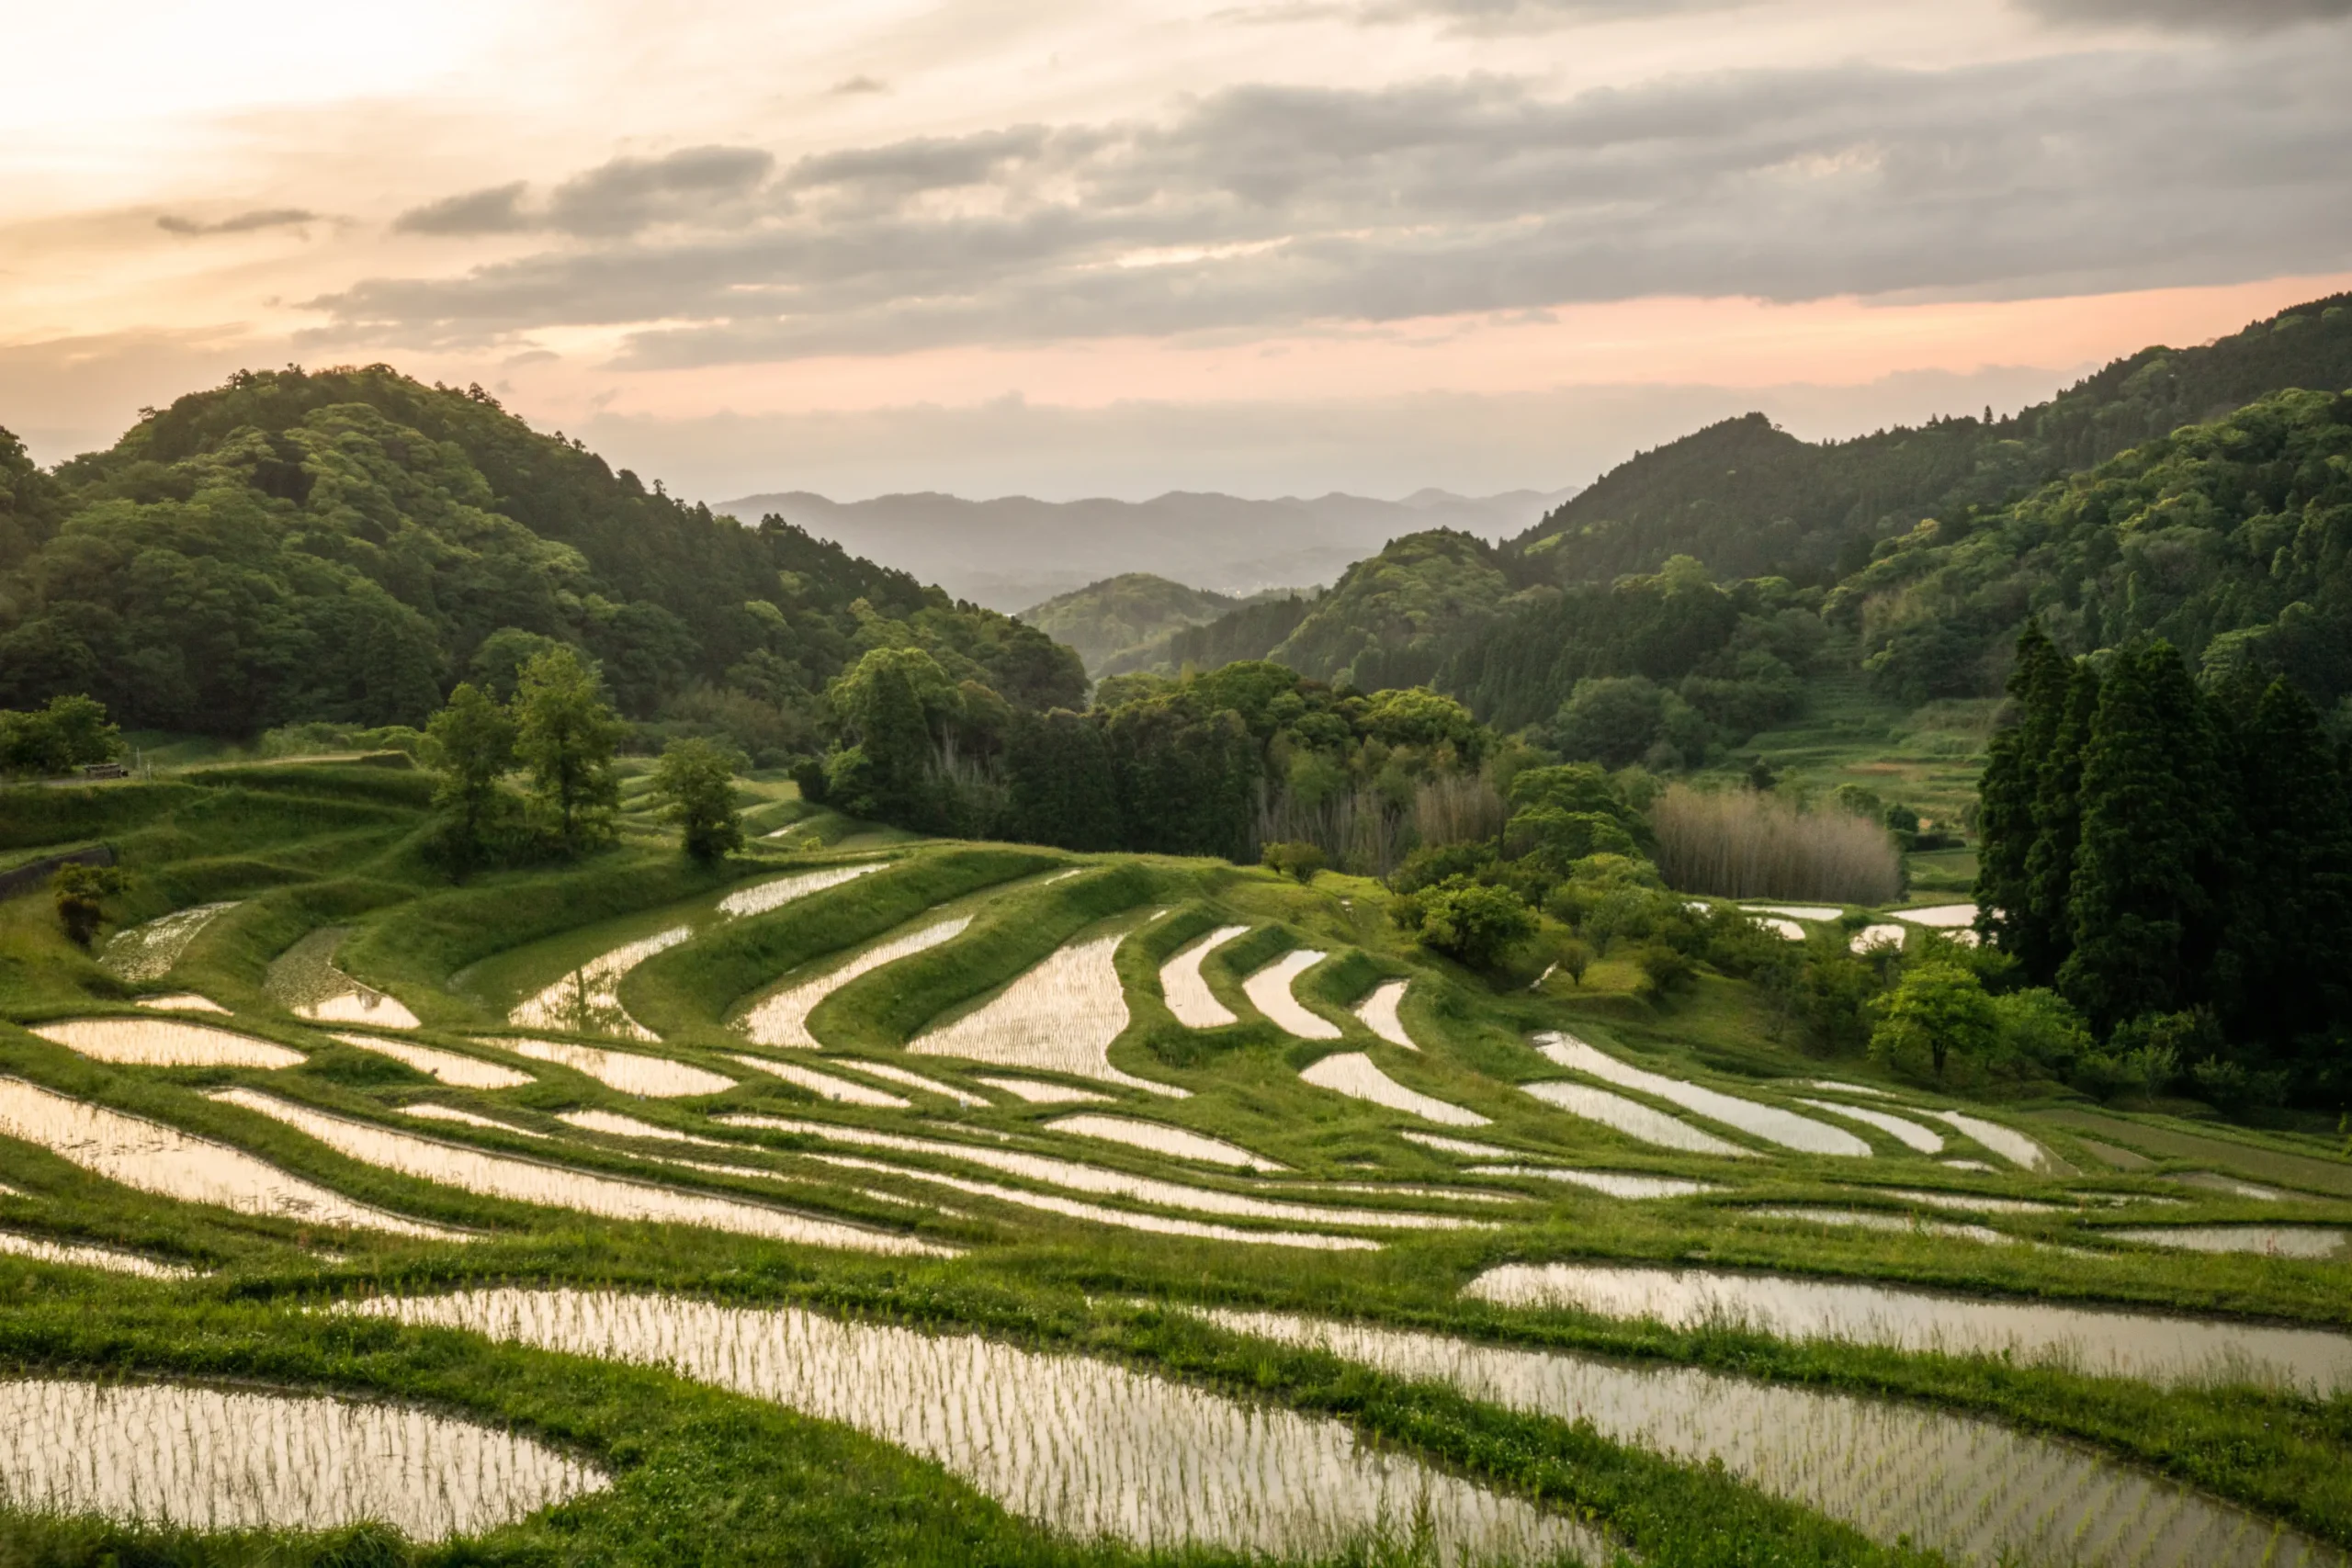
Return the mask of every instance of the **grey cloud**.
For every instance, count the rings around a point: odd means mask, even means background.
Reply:
[[[1355,20],[1369,24],[1395,23],[1433,18],[1451,24],[1451,31],[1479,33],[1543,31],[1591,22],[1654,17],[1662,15],[1745,8],[1762,0],[1371,0],[1355,12]]]
[[[534,227],[536,221],[522,212],[521,204],[526,186],[522,181],[460,194],[401,213],[392,223],[394,231],[437,235],[472,235],[516,231]]]
[[[324,215],[303,209],[271,209],[249,210],[209,223],[169,213],[156,219],[157,226],[169,232],[186,236],[198,236],[251,232],[272,228],[295,227],[323,220]]]
[[[1026,129],[834,152],[796,164],[770,185],[696,208],[662,233],[562,246],[447,279],[371,278],[320,300],[320,342],[486,343],[545,326],[688,320],[699,324],[636,333],[620,363],[662,367],[989,342],[1276,331],[1680,293],[1795,300],[1837,295],[1984,296],[2231,281],[2352,264],[2352,180],[2339,153],[2352,131],[2344,53],[2297,36],[2218,42],[2188,51],[2095,53],[1928,72],[1864,66],[1742,72],[1548,98],[1514,80],[1469,77],[1363,92],[1254,85],[1206,96],[1162,122]]]
[[[2185,31],[2254,31],[2318,20],[2338,19],[2352,16],[2352,0],[2017,0],[2025,9],[2054,22],[2099,24],[2139,23]]]
[[[742,199],[764,182],[774,166],[773,154],[756,148],[706,146],[681,150],[653,160],[616,159],[562,184],[552,193],[548,218],[550,225],[582,236],[628,234],[654,223],[710,217],[716,209]]]
[[[829,91],[834,95],[844,96],[880,94],[888,93],[890,89],[887,83],[865,74],[857,74],[836,84]]]

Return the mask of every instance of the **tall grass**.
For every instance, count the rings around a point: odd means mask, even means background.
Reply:
[[[1899,853],[1888,834],[1878,824],[1839,811],[1806,812],[1770,795],[1739,791],[1702,792],[1678,784],[1667,790],[1651,810],[1658,842],[1657,863],[1668,885],[1679,890],[1728,897],[1814,899],[1861,905],[1883,904],[1898,895],[1902,885]]]

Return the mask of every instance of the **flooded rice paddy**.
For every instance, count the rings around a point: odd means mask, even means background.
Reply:
[[[1481,1165],[1467,1168],[1469,1174],[1551,1180],[1578,1186],[1608,1196],[1631,1200],[1668,1199],[1709,1194],[1726,1190],[1721,1186],[1688,1179],[1634,1173],[1520,1165]]]
[[[1900,948],[1906,942],[1909,932],[1905,925],[1880,922],[1868,925],[1853,932],[1849,944],[1850,952],[1858,954],[1886,947]]]
[[[156,1010],[196,1012],[226,1016],[231,1012],[230,1009],[200,994],[193,992],[176,992],[134,999],[136,1006]]]
[[[403,1106],[402,1113],[413,1117],[540,1139],[551,1136],[543,1131],[521,1127],[458,1108],[429,1102]]]
[[[1319,1088],[1445,1125],[1470,1127],[1490,1125],[1489,1117],[1416,1091],[1389,1077],[1363,1052],[1339,1054],[1319,1059],[1299,1073],[1302,1079]]]
[[[759,1205],[481,1151],[322,1112],[246,1089],[218,1091],[213,1097],[277,1120],[364,1164],[486,1197],[581,1213],[615,1220],[689,1224],[746,1235],[892,1255],[946,1256],[953,1251],[907,1235],[882,1233]]]
[[[464,1239],[458,1233],[375,1209],[290,1175],[243,1151],[147,1120],[53,1093],[19,1079],[0,1077],[0,1134],[46,1148],[61,1157],[125,1187],[177,1201],[219,1205],[239,1213],[439,1239]]]
[[[1800,1104],[1858,1122],[1886,1134],[1917,1153],[1935,1155],[1943,1151],[1945,1141],[1940,1134],[1913,1121],[1871,1108],[1845,1105],[1821,1100],[1799,1098]]]
[[[927,1030],[907,1043],[910,1053],[951,1056],[1002,1067],[1023,1067],[1104,1081],[1173,1098],[1186,1098],[1187,1090],[1130,1076],[1109,1064],[1107,1048],[1128,1025],[1130,1014],[1113,956],[1125,934],[1114,932],[1067,943],[1019,976],[990,1000],[948,1023]]]
[[[308,932],[269,964],[264,985],[271,999],[296,1015],[311,1021],[353,1024],[396,1030],[417,1029],[421,1021],[409,1009],[396,999],[356,982],[334,965],[333,956],[350,928],[330,926]]]
[[[518,1088],[535,1081],[529,1074],[458,1053],[402,1042],[347,1032],[334,1032],[330,1037],[346,1045],[383,1055],[451,1087],[487,1090]]]
[[[1681,1331],[1722,1324],[1794,1340],[1839,1340],[1917,1353],[1993,1356],[2172,1386],[2219,1380],[2257,1382],[2324,1395],[2352,1387],[2352,1338],[2335,1332],[2123,1311],[1981,1299],[1849,1281],[1654,1268],[1555,1264],[1499,1266],[1477,1277],[1464,1293],[1503,1305],[1577,1309],[1621,1319],[1652,1319]]]
[[[721,1093],[735,1087],[735,1080],[692,1066],[669,1059],[563,1042],[517,1037],[487,1038],[481,1043],[584,1074],[622,1093],[646,1098],[682,1098]]]
[[[510,1010],[507,1022],[515,1027],[607,1035],[651,1043],[657,1037],[629,1016],[618,999],[617,989],[623,978],[643,961],[691,939],[693,928],[682,925],[617,946],[553,982]]]
[[[1948,1124],[1979,1145],[2024,1169],[2040,1171],[2052,1168],[2052,1163],[2046,1150],[2028,1136],[2007,1127],[1954,1111],[1922,1111]]]
[[[1674,1116],[1612,1092],[1579,1083],[1551,1081],[1521,1084],[1520,1089],[1530,1096],[1581,1118],[1600,1123],[1637,1141],[1677,1151],[1730,1157],[1756,1157],[1754,1152],[1692,1127]]]
[[[1404,1049],[1418,1050],[1418,1046],[1403,1025],[1399,1012],[1399,1007],[1409,987],[1409,980],[1395,979],[1381,983],[1359,1003],[1353,1012],[1379,1039]]]
[[[1779,916],[1793,919],[1818,922],[1833,921],[1841,918],[1844,912],[1841,908],[1812,905],[1751,903],[1739,906],[1744,911]]]
[[[1077,1103],[1111,1103],[1114,1097],[1075,1086],[1053,1081],[1001,1076],[977,1076],[977,1081],[1029,1103],[1052,1104]]]
[[[718,915],[728,919],[745,918],[772,911],[791,902],[884,869],[886,863],[877,861],[824,868],[770,880],[730,893],[716,905]]]
[[[579,1130],[609,1136],[676,1143],[724,1148],[733,1146],[716,1140],[699,1137],[675,1129],[664,1127],[619,1113],[593,1108],[558,1113],[555,1120]]]
[[[1962,1240],[1988,1245],[2013,1245],[2017,1239],[1992,1228],[1972,1224],[1933,1221],[1911,1215],[1881,1211],[1800,1205],[1756,1207],[1738,1212],[1756,1217],[1840,1227]]]
[[[1552,1062],[1623,1088],[1647,1094],[1771,1143],[1801,1152],[1850,1157],[1869,1157],[1872,1152],[1869,1145],[1855,1134],[1781,1109],[1742,1099],[1627,1065],[1566,1033],[1545,1032],[1534,1037],[1538,1051]]]
[[[1325,1553],[1425,1516],[1440,1561],[1539,1559],[1563,1553],[1600,1562],[1601,1545],[1580,1526],[1363,1443],[1337,1421],[1253,1406],[1093,1359],[1027,1350],[976,1337],[838,1321],[798,1310],[738,1310],[663,1297],[507,1291],[366,1303],[353,1309],[415,1324],[443,1325],[552,1350],[650,1365],[854,1427],[934,1461],[1014,1513],[1080,1539],[1109,1537],[1146,1546],[1203,1545],[1246,1552]]]
[[[201,931],[219,916],[237,907],[239,901],[228,900],[193,906],[118,932],[107,943],[99,961],[102,966],[120,979],[136,982],[158,980],[169,973]]]
[[[2342,1231],[2311,1226],[2215,1225],[2105,1230],[2100,1235],[2156,1247],[2211,1253],[2244,1253],[2290,1258],[2313,1259],[2335,1257],[2344,1250],[2345,1235]]]
[[[1889,911],[1894,919],[1934,929],[1951,931],[1973,926],[1977,917],[1979,908],[1972,903]]]
[[[1200,1314],[1232,1332],[1329,1352],[1401,1379],[1445,1383],[1469,1397],[1569,1422],[1589,1421],[1605,1438],[1699,1466],[1719,1460],[1728,1472],[1762,1491],[1842,1521],[1880,1543],[1909,1542],[1965,1563],[2062,1562],[2086,1568],[2311,1568],[2341,1562],[2341,1554],[2256,1517],[2092,1452],[1973,1418],[1838,1394],[1748,1382],[1695,1369],[1632,1367],[1579,1356],[1488,1346],[1425,1333],[1327,1323],[1275,1314],[1211,1311]]]
[[[737,1054],[729,1058],[829,1100],[878,1109],[910,1110],[910,1102],[901,1096],[808,1067]]]
[[[1248,932],[1247,925],[1227,925],[1217,928],[1182,949],[1160,967],[1159,981],[1164,1001],[1178,1022],[1188,1028],[1207,1030],[1238,1022],[1237,1015],[1212,993],[1201,973],[1201,962],[1214,950]]]
[[[1340,1028],[1298,1003],[1292,987],[1304,972],[1327,956],[1322,951],[1297,948],[1252,974],[1244,983],[1243,991],[1252,1006],[1279,1028],[1299,1038],[1318,1041],[1338,1040],[1343,1036]]]
[[[920,1092],[940,1097],[968,1109],[985,1109],[990,1104],[988,1100],[944,1081],[890,1064],[858,1058],[849,1064],[858,1071]]]
[[[90,1058],[113,1065],[161,1066],[234,1066],[273,1069],[299,1066],[306,1059],[301,1053],[259,1038],[213,1026],[164,1019],[134,1018],[102,1018],[68,1021],[35,1026],[29,1032]]]
[[[835,991],[873,970],[954,939],[970,925],[972,917],[963,916],[934,923],[915,931],[869,947],[820,975],[773,993],[752,1006],[740,1025],[752,1043],[772,1047],[814,1048],[820,1043],[808,1030],[808,1019],[816,1007]]]
[[[1404,1130],[1397,1134],[1404,1140],[1430,1149],[1474,1158],[1519,1158],[1517,1152],[1494,1145],[1413,1130]]]
[[[16,1509],[59,1514],[96,1514],[124,1522],[203,1530],[279,1529],[322,1530],[367,1522],[387,1523],[415,1542],[431,1542],[493,1529],[609,1484],[599,1472],[529,1439],[412,1408],[311,1396],[222,1391],[164,1384],[100,1384],[44,1379],[0,1382],[0,1501]]]
[[[198,1278],[198,1271],[183,1266],[164,1263],[116,1248],[59,1241],[0,1230],[0,1253],[53,1265],[91,1269],[161,1280],[178,1280]]]
[[[1224,1140],[1157,1122],[1101,1114],[1083,1113],[1061,1117],[1043,1123],[1045,1130],[1058,1134],[1114,1142],[1168,1156],[1261,1172],[1279,1172],[1286,1168]]]

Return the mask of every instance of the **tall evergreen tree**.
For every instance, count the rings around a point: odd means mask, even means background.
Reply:
[[[2143,1014],[2173,1012],[2199,998],[2206,943],[2217,926],[2205,874],[2211,863],[2216,825],[2212,735],[2202,700],[2172,646],[2162,641],[2120,652],[2103,685],[2082,767],[2080,835],[2069,899],[2075,947],[2059,970],[2060,987],[2102,1032]]]
[[[2080,832],[2080,789],[2083,761],[2100,696],[2101,681],[2089,660],[2079,660],[2067,674],[2063,703],[2045,752],[2039,758],[2033,809],[2034,837],[2026,860],[2025,895],[2018,919],[2008,933],[2007,946],[2034,985],[2053,986],[2059,970],[2074,947],[2074,925],[2069,899]]]
[[[2230,902],[2227,955],[2238,985],[2229,1017],[2232,1035],[2263,1044],[2281,1058],[2322,1044],[2330,1030],[2352,1023],[2352,800],[2315,713],[2293,686],[2278,680],[2265,691],[2245,726],[2237,778],[2243,858],[2235,896]]]
[[[1111,850],[1121,846],[1121,818],[1110,753],[1099,720],[1063,709],[1040,716],[1025,716],[1016,724],[1007,755],[1014,837],[1079,851]]]
[[[1979,931],[2006,951],[2047,950],[2048,934],[2035,929],[2030,889],[2030,859],[2037,835],[2036,811],[2041,770],[2055,743],[2064,716],[2068,681],[2067,664],[2037,623],[2030,620],[2018,643],[2016,667],[2007,687],[2012,700],[2011,722],[1994,736],[1980,788],[1978,876],[1975,888]]]

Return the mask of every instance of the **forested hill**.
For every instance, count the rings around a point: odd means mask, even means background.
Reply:
[[[1772,575],[1821,584],[1866,566],[1876,541],[1905,533],[1921,519],[2005,502],[2050,479],[2088,468],[2186,424],[2211,421],[2270,392],[2291,388],[2342,390],[2352,387],[2352,294],[2301,304],[2209,345],[2184,350],[2153,346],[2110,365],[2050,400],[2002,420],[1954,417],[1839,442],[1807,444],[1776,429],[1759,413],[1724,422],[1632,458],[1559,507],[1510,546],[1551,582],[1606,581],[1624,572],[1652,572],[1676,554],[1698,558],[1721,580]]]
[[[381,366],[357,369],[243,373],[145,418],[113,447],[40,473],[0,432],[0,706],[29,706],[59,693],[89,692],[127,725],[240,737],[294,721],[419,725],[467,675],[494,683],[546,639],[576,645],[596,658],[614,698],[630,717],[717,724],[749,750],[792,751],[806,743],[818,718],[813,694],[868,647],[923,646],[956,678],[978,679],[1022,706],[1081,701],[1085,680],[1075,655],[1036,630],[966,604],[771,517],[753,529],[666,496],[571,441],[536,433],[485,395],[423,385]]]

